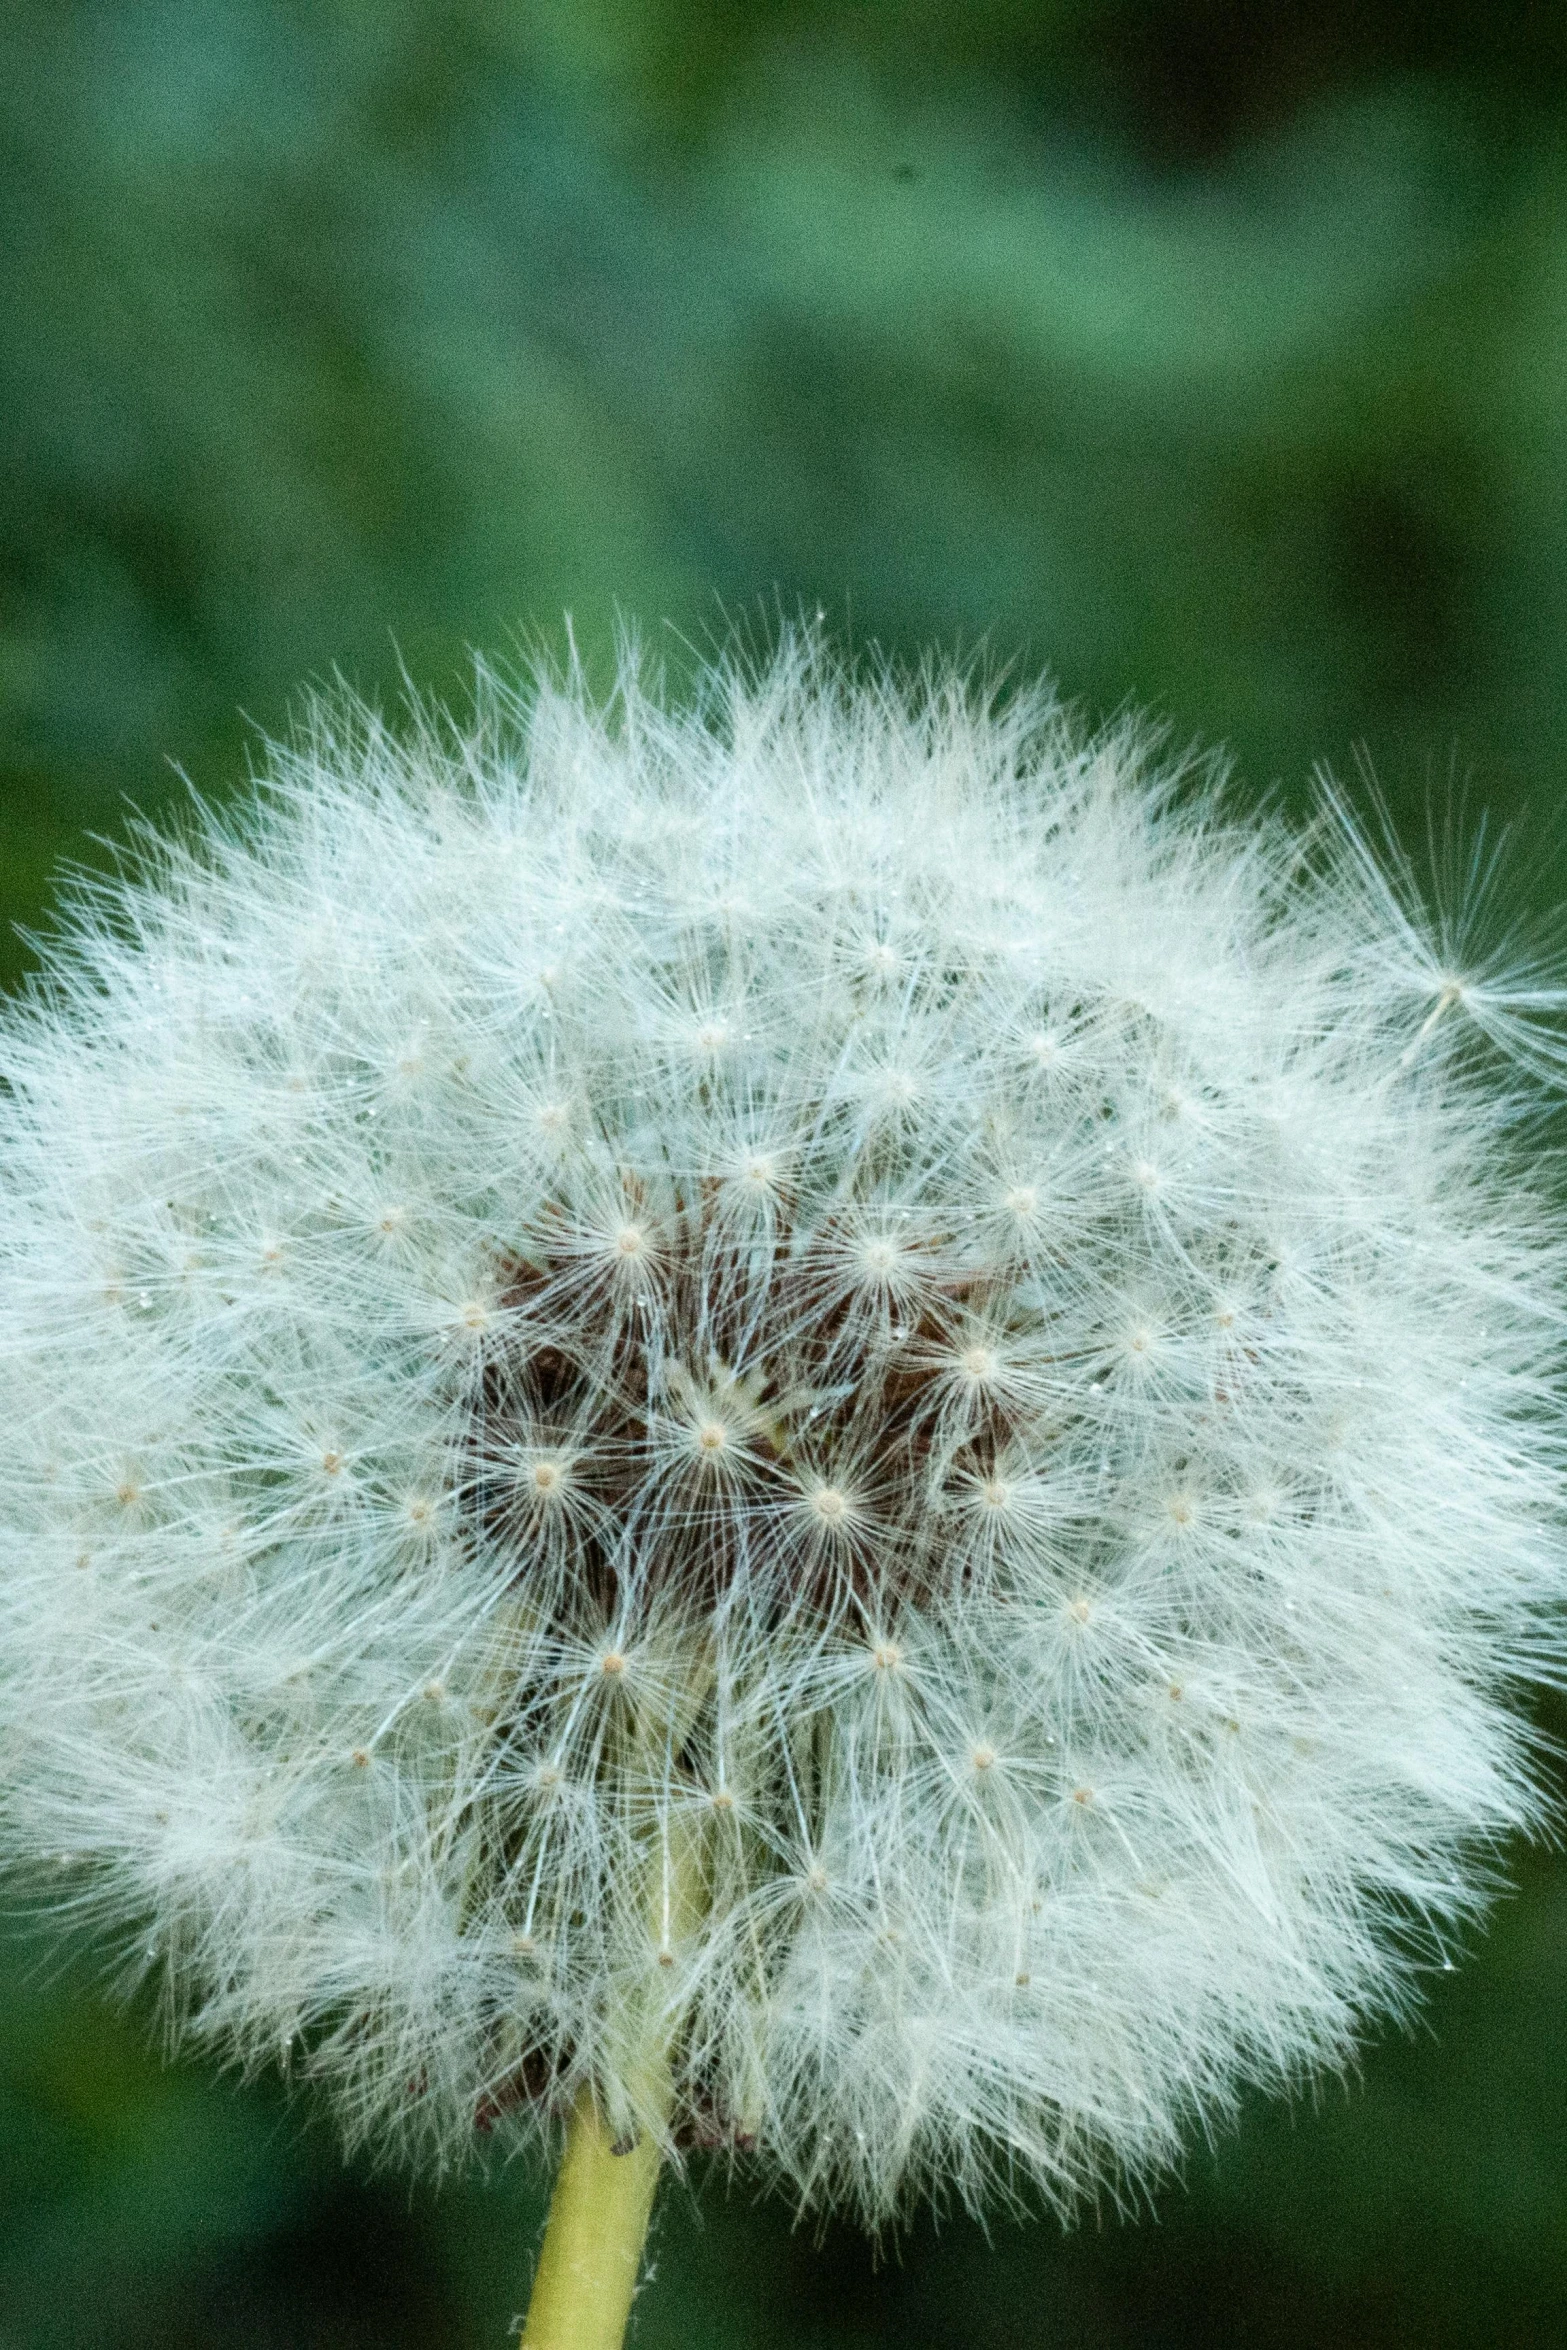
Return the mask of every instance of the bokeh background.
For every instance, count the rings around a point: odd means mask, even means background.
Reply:
[[[623,614],[676,674],[716,636],[818,609],[843,638],[911,654],[931,640],[1052,672],[1091,714],[1150,703],[1175,736],[1227,742],[1245,789],[1305,795],[1313,762],[1370,758],[1403,831],[1467,799],[1515,826],[1519,906],[1567,895],[1567,11],[1358,0],[97,0],[5,0],[0,48],[0,979],[20,980],[53,868],[180,790],[175,767],[221,794],[307,677],[461,692],[468,650],[575,636],[601,671]],[[639,2349],[1111,2350],[1112,2345],[1557,2345],[1567,2338],[1567,1864],[1519,1853],[1513,1894],[1469,1966],[1437,1978],[1421,2025],[1371,2041],[1358,2076],[1287,2108],[1252,2109],[1133,2220],[921,2225],[878,2256],[845,2230],[817,2240],[711,2180],[667,2208],[633,2334]],[[110,2010],[91,1949],[43,1959],[22,1921],[0,1944],[0,2350],[462,2350],[500,2343],[523,2300],[544,2186],[518,2173],[437,2194],[342,2168],[326,2129],[276,2094],[157,2064],[146,2019]]]

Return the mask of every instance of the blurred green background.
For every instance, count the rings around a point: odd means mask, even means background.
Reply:
[[[1045,667],[1092,713],[1152,703],[1176,735],[1227,741],[1249,787],[1303,792],[1313,761],[1368,751],[1403,828],[1464,793],[1515,821],[1536,906],[1567,896],[1561,823],[1567,735],[1567,12],[1353,0],[749,0],[8,0],[0,30],[0,913],[35,921],[55,863],[179,789],[171,761],[221,791],[308,676],[461,691],[467,650],[575,632],[600,669],[622,612],[679,668],[734,620],[763,638],[779,612],[821,609],[841,635],[911,653],[931,639]],[[1252,2110],[1135,2221],[921,2226],[879,2258],[845,2230],[816,2240],[712,2181],[668,2205],[633,2335],[642,2350],[760,2344],[991,2350],[1181,2345],[1558,2345],[1567,2329],[1567,1866],[1519,1854],[1518,1886],[1470,1966],[1439,1978],[1419,2029],[1371,2044],[1360,2077],[1293,2108]],[[523,2297],[543,2188],[519,2174],[439,2195],[342,2169],[326,2129],[276,2095],[157,2065],[145,2021],[105,2007],[91,1951],[43,1961],[21,1927],[0,1949],[0,2350],[498,2348]],[[7,924],[0,976],[18,978],[28,950]]]

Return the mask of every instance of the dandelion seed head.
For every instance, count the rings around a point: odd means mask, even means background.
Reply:
[[[951,676],[855,685],[806,637],[761,670],[715,669],[695,711],[670,710],[627,668],[608,714],[575,681],[483,686],[469,722],[317,701],[248,810],[151,849],[139,880],[82,884],[42,984],[0,1022],[0,1753],[0,1847],[113,1929],[194,2042],[320,2083],[351,2139],[446,2167],[483,2137],[538,2135],[591,2083],[616,2133],[731,2147],[800,2197],[883,2219],[921,2190],[977,2202],[1028,2177],[1065,2208],[1102,2179],[1151,2175],[1240,2090],[1335,2061],[1479,1909],[1495,1844],[1541,1810],[1514,1685],[1560,1661],[1563,1243],[1518,1141],[1560,1073],[1559,995],[1421,907],[1335,801],[1313,834],[1232,819],[1213,779],[1160,774],[1134,727],[1085,741],[1043,693],[988,702]],[[649,1991],[671,2034],[672,2110],[648,2115],[626,2016]]]

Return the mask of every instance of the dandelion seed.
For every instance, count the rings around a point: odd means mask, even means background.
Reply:
[[[629,665],[611,718],[572,685],[483,686],[471,726],[416,712],[403,737],[349,702],[317,703],[250,811],[155,849],[142,882],[83,894],[34,997],[0,1020],[0,1642],[0,1846],[49,1870],[62,1906],[145,1936],[183,2030],[246,2063],[290,2046],[354,2140],[449,2166],[482,2136],[542,2140],[570,2097],[648,2195],[659,2160],[717,2140],[808,2201],[882,2220],[927,2188],[971,2201],[1027,2171],[1058,2205],[1170,2162],[1191,2119],[1343,2055],[1480,1903],[1498,1839],[1542,1815],[1513,1690],[1563,1660],[1560,1413],[1567,1248],[1517,1139],[1566,1062],[1553,987],[1458,949],[1333,805],[1312,834],[1233,819],[1216,784],[1157,776],[1134,727],[1083,743],[1047,697],[854,686],[806,639],[758,674],[715,673],[700,718],[658,709]]]

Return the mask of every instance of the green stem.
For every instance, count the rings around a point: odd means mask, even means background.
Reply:
[[[583,2089],[573,2112],[535,2279],[520,2350],[620,2350],[634,2292],[660,2167],[660,2150],[653,2135],[644,2129],[628,2151],[617,2153],[590,2088]]]
[[[664,1986],[681,1950],[698,1928],[707,1903],[701,1837],[689,1819],[665,1825],[644,1892],[651,1964],[645,1998],[631,2003],[624,2078],[640,2121],[616,2139],[589,2082],[578,2093],[557,2178],[520,2350],[621,2350],[653,2204],[673,2096],[672,2062],[681,2020]]]

